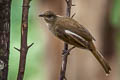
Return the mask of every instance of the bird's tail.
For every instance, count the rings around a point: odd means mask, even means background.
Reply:
[[[95,47],[93,42],[91,40],[90,45],[90,50],[98,61],[101,65],[106,73],[106,75],[110,74],[111,69],[109,65],[106,61],[102,55],[99,51],[97,51],[96,47]]]

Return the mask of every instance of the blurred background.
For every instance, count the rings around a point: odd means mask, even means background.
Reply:
[[[72,11],[71,14],[77,13],[74,17],[78,22],[86,27],[96,39],[95,44],[98,49],[104,56],[106,58],[112,69],[111,74],[107,77],[106,78],[105,73],[100,65],[90,52],[88,50],[78,49],[77,48],[72,51],[70,57],[69,55],[68,61],[66,77],[70,80],[120,80],[120,67],[119,69],[120,63],[120,0],[72,0],[73,2],[76,6],[72,7]],[[61,61],[61,55],[63,47],[63,42],[59,40],[50,33],[43,19],[39,18],[38,15],[42,12],[46,11],[47,10],[51,10],[60,15],[65,16],[66,12],[66,5],[65,0],[32,0],[30,5],[29,16],[29,23],[28,40],[28,44],[29,44],[33,42],[36,43],[29,49],[27,57],[26,68],[24,79],[25,80],[58,80],[60,71]],[[10,52],[9,71],[9,75],[8,80],[16,80],[17,75],[18,71],[19,59],[19,52],[14,49],[13,47],[20,47],[20,34],[21,26],[22,0],[12,0],[11,15],[11,37]]]

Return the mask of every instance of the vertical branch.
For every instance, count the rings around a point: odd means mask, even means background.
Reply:
[[[30,5],[29,7],[30,1],[31,0],[23,0],[23,6],[22,13],[22,17],[21,30],[21,46],[20,50],[19,49],[15,48],[15,49],[19,50],[17,51],[20,51],[20,57],[19,69],[18,73],[17,80],[23,80],[25,70],[26,58],[28,50],[33,44],[33,43],[29,46],[27,46],[27,40],[28,26],[28,15],[29,9]]]
[[[65,76],[67,64],[68,54],[69,56],[68,48],[68,44],[66,43],[64,43],[64,48],[62,56],[62,64],[60,74],[60,79],[58,80],[64,80],[65,79],[66,80],[67,78]],[[67,5],[66,14],[66,16],[70,17],[71,12],[72,0],[65,0]]]
[[[10,16],[11,4],[11,0],[0,0],[0,80],[7,80],[8,72],[8,66],[9,56],[9,52],[10,38]]]
[[[72,1],[73,0],[65,0],[67,5],[66,12],[66,16],[70,17],[71,13]]]

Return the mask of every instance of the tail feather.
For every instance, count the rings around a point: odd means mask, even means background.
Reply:
[[[92,41],[90,43],[90,50],[98,61],[101,65],[106,73],[106,74],[110,74],[111,69],[109,65],[104,58],[100,52],[98,51],[97,50],[94,45]]]

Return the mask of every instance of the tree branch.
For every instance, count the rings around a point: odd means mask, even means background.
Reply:
[[[76,48],[74,47],[73,47],[69,49],[68,48],[68,44],[66,43],[64,43],[64,48],[62,56],[62,64],[60,74],[60,79],[58,80],[67,80],[67,78],[65,76],[66,71],[67,63],[68,56],[70,52],[73,48]],[[73,5],[72,4],[72,0],[65,0],[67,5],[66,14],[66,16],[70,17],[71,12],[71,8]],[[73,14],[73,16],[74,16],[74,15]]]
[[[77,14],[75,13],[70,17],[72,18]]]
[[[21,50],[16,47],[13,48],[16,49],[19,53],[20,51]]]
[[[33,46],[34,43],[31,43],[28,47],[28,49]]]
[[[30,1],[31,0],[23,0],[23,4],[22,9],[23,7],[22,12],[22,17],[21,30],[21,46],[20,50],[19,49],[15,48],[15,49],[19,50],[17,51],[20,51],[20,57],[19,69],[18,73],[17,80],[23,80],[24,76],[25,66],[26,62],[26,58],[28,50],[33,44],[33,43],[29,46],[27,46],[27,40],[28,26],[28,15],[29,9],[30,5],[29,7]]]

